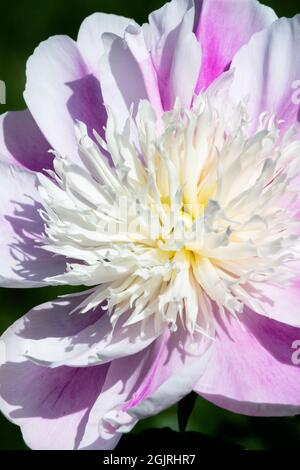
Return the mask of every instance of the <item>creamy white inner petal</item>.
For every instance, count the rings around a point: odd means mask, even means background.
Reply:
[[[173,110],[158,118],[148,102],[141,101],[136,119],[127,122],[122,133],[118,132],[112,114],[108,111],[105,140],[95,133],[96,141],[90,138],[83,123],[76,124],[76,133],[82,164],[77,164],[55,153],[54,170],[48,176],[40,175],[40,192],[44,202],[43,216],[46,227],[45,249],[69,258],[66,273],[48,280],[76,285],[93,286],[89,296],[79,307],[82,314],[105,302],[113,325],[126,314],[126,325],[140,322],[142,332],[147,321],[153,321],[158,331],[166,325],[174,331],[180,324],[190,332],[198,331],[211,335],[215,312],[237,315],[242,312],[245,305],[262,312],[267,304],[261,289],[262,282],[277,283],[287,282],[291,276],[290,262],[299,258],[298,221],[292,204],[297,196],[295,182],[299,169],[300,144],[292,127],[283,137],[274,119],[263,115],[255,135],[248,136],[248,120],[243,105],[235,109],[235,120],[229,123],[209,97],[203,94],[196,98],[192,109],[181,109],[178,102]],[[109,165],[107,155],[113,160]]]

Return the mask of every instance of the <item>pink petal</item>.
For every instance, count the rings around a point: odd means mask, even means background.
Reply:
[[[44,223],[38,211],[41,207],[39,195],[37,189],[37,179],[35,174],[23,168],[0,162],[0,196],[1,200],[0,217],[1,225],[0,240],[1,254],[0,283],[2,287],[32,287],[46,285],[45,278],[65,271],[65,258],[60,256],[56,257],[41,248],[41,238],[44,232]]]
[[[300,36],[300,15],[292,19],[281,18],[266,30],[254,35],[249,44],[240,50],[233,61],[232,66],[235,70],[234,79],[231,91],[232,98],[237,103],[246,97],[248,98],[248,106],[254,129],[257,124],[259,116],[262,112],[274,113],[276,117],[285,121],[281,129],[285,129],[298,120],[299,106],[299,90],[300,60],[298,51]],[[298,82],[298,92],[294,87]],[[295,93],[297,101],[292,100]]]
[[[77,448],[84,433],[85,426],[89,412],[102,389],[105,380],[109,365],[78,369],[77,368],[63,367],[52,369],[36,365],[23,357],[18,338],[18,321],[1,336],[2,353],[0,364],[0,408],[7,418],[22,428],[23,437],[28,446],[34,449],[73,449]],[[55,318],[49,328],[48,335],[55,335],[61,325],[56,323]],[[74,332],[82,326],[80,322],[86,322],[86,318],[77,321],[72,330],[69,325],[69,332]],[[66,324],[70,325],[66,316]],[[113,440],[115,444],[118,438]]]
[[[118,415],[125,401],[130,398],[135,388],[147,370],[143,367],[150,351],[142,355],[135,355],[127,360],[117,360],[107,364],[84,368],[62,367],[52,369],[24,360],[22,345],[19,338],[19,325],[17,321],[1,338],[1,350],[4,354],[0,371],[0,409],[9,419],[21,427],[25,441],[32,449],[76,449],[91,446],[96,449],[113,449],[121,436],[121,427],[111,426],[109,420],[112,415]],[[66,312],[64,326],[62,318],[58,320],[53,311],[54,318],[48,329],[48,334],[53,337],[58,335],[59,328],[63,328],[66,334],[73,334],[90,321],[95,321],[95,315],[82,315],[71,322]],[[131,428],[137,419],[127,417]],[[39,325],[36,324],[36,335],[40,336]]]
[[[95,450],[103,447],[103,442],[110,443],[114,436],[120,436],[122,432],[131,430],[137,420],[123,411],[124,403],[130,399],[141,382],[143,382],[151,360],[151,354],[152,346],[139,353],[128,358],[124,358],[113,361],[110,365],[102,391],[91,410],[87,421],[84,435],[80,445],[80,449]]]
[[[263,5],[255,0],[203,0],[197,4],[196,35],[202,47],[202,66],[196,90],[198,92],[205,88],[222,73],[228,68],[234,56],[243,45],[247,43],[253,34],[269,26],[278,18],[272,9]]]
[[[62,367],[55,370],[38,366],[29,362],[8,362],[0,367],[0,404],[1,410],[8,419],[21,426],[24,439],[29,448],[40,450],[71,450],[77,448],[84,433],[85,425],[89,412],[100,392],[108,369],[108,365],[82,369]],[[112,447],[116,445],[119,435],[113,441]]]
[[[164,409],[169,407],[177,402],[187,394],[191,392],[206,368],[211,354],[211,340],[196,333],[191,337],[185,330],[178,330],[176,333],[167,331],[158,339],[152,347],[152,354],[153,358],[143,381],[130,401],[126,403],[126,409],[129,414],[140,419],[156,414]]]
[[[150,100],[153,106],[160,111],[161,107],[155,71],[149,53],[145,44],[141,28],[132,20],[119,16],[97,13],[87,18],[82,24],[78,36],[77,44],[82,55],[89,68],[100,81],[105,104],[113,110],[118,123],[121,129],[130,114],[131,104],[137,105],[140,99],[146,98]],[[126,44],[122,42],[125,38]]]
[[[112,109],[118,126],[121,130],[125,122],[130,116],[131,107],[134,106],[134,114],[137,110],[137,105],[141,99],[148,99],[148,95],[146,86],[141,69],[132,52],[128,47],[123,39],[118,36],[111,33],[108,33],[103,36],[105,50],[105,54],[101,57],[99,72],[102,92],[105,105]]]
[[[152,13],[149,17],[149,25],[144,25],[144,32],[147,39],[148,46],[151,50],[152,60],[157,73],[157,78],[163,109],[168,110],[172,108],[177,97],[180,98],[182,106],[190,106],[200,69],[201,55],[201,48],[197,41],[193,32],[195,11],[193,2],[189,0],[175,0],[165,5],[160,9]]]
[[[288,285],[277,286],[264,284],[262,291],[262,294],[267,298],[272,300],[268,303],[267,312],[268,317],[279,322],[285,323],[285,324],[299,328],[300,326],[300,317],[299,313],[300,309],[300,296],[299,263],[295,263],[298,265],[293,269],[297,269],[297,273]]]
[[[143,337],[140,334],[140,324],[125,328],[123,324],[126,319],[117,323],[115,327],[112,326],[108,313],[99,306],[94,312],[88,312],[84,314],[75,311],[78,306],[88,295],[84,292],[80,294],[72,295],[46,303],[33,309],[26,315],[15,323],[14,327],[19,353],[38,364],[56,367],[64,365],[76,367],[83,367],[108,362],[116,358],[131,355],[148,346],[158,335],[151,322]]]
[[[225,322],[220,321],[218,328],[218,338],[214,346],[214,350],[206,371],[197,384],[195,390],[201,395],[219,406],[238,413],[259,416],[284,416],[297,414],[300,410],[300,371],[299,366],[293,364],[292,360],[294,341],[300,340],[300,328],[295,328],[257,314],[248,310],[241,315],[239,322],[233,318]]]
[[[201,372],[201,362],[196,355],[192,355],[194,366],[193,380],[185,374],[189,353],[184,353],[181,348],[183,344],[178,335],[173,336],[168,332],[145,349],[129,357],[115,360],[109,364],[84,368],[59,367],[52,369],[36,365],[28,361],[24,362],[22,347],[19,337],[19,328],[17,322],[8,329],[1,339],[5,355],[0,371],[0,407],[6,416],[21,427],[27,444],[34,449],[109,449],[114,448],[122,433],[131,429],[137,421],[137,416],[128,412],[128,407],[135,405],[153,394],[154,407],[166,406],[183,393],[190,391]],[[64,325],[54,316],[52,323],[49,327],[48,334],[53,338]],[[77,325],[72,325],[66,314],[66,334],[79,329],[82,319],[76,319]],[[163,394],[159,401],[154,392],[166,381],[167,387],[162,390]],[[174,384],[180,388],[172,387],[168,380],[174,374],[178,378]],[[137,414],[145,415],[145,409],[138,411],[134,409]],[[40,335],[39,328],[36,324],[36,336]],[[148,401],[147,409],[150,415],[149,405]]]
[[[67,36],[54,36],[40,44],[29,59],[27,65],[27,80],[24,96],[27,104],[35,120],[53,148],[63,155],[67,155],[71,158],[77,158],[77,146],[75,138],[74,125],[76,120],[82,121],[88,126],[89,134],[94,129],[101,133],[106,119],[106,114],[103,104],[99,82],[88,68],[77,47],[76,43]]]
[[[100,62],[100,80],[103,93],[104,101],[115,113],[118,125],[122,128],[126,119],[130,116],[130,111],[133,104],[133,115],[141,98],[149,100],[159,115],[165,109],[170,109],[178,96],[183,106],[190,106],[199,73],[201,54],[201,49],[193,32],[194,18],[194,10],[192,1],[174,1],[149,16],[149,24],[141,28],[133,22],[128,25],[124,33],[124,39],[118,34],[106,34],[102,36],[105,52]],[[188,48],[190,54],[185,54]]]
[[[102,13],[94,13],[85,19],[82,23],[79,30],[77,41],[78,48],[82,56],[90,71],[99,79],[99,62],[104,50],[102,39],[102,34],[109,32],[119,36],[119,37],[123,37],[126,29],[130,22],[134,21],[121,16]]]
[[[194,95],[197,82],[200,71],[202,53],[200,44],[192,30],[194,19],[194,14],[193,10],[189,10],[186,14],[180,26],[178,33],[177,43],[175,47],[170,73],[169,79],[166,85],[164,92],[165,99],[164,104],[165,109],[172,109],[175,103],[176,98],[179,98],[180,104],[184,107],[190,107]],[[169,91],[167,91],[167,87],[169,87]]]
[[[45,138],[39,129],[28,110],[23,111],[9,112],[0,116],[0,160],[4,162],[11,163],[15,165],[19,165],[34,171],[41,171],[44,169],[52,168],[53,157],[48,152],[50,145]]]
[[[150,52],[147,47],[144,34],[143,28],[140,28],[138,25],[130,24],[126,30],[124,38],[127,46],[131,52],[138,66],[144,85],[148,99],[154,109],[156,110],[158,115],[163,111],[156,71],[152,59]]]
[[[191,391],[194,385],[203,372],[208,356],[208,352],[205,348],[203,342],[193,353],[184,350],[184,347],[190,346],[190,342],[185,333],[174,335],[168,331],[145,349],[132,356],[116,360],[111,363],[102,392],[91,411],[83,441],[81,443],[81,448],[96,449],[99,443],[93,441],[97,429],[100,429],[100,439],[108,439],[116,433],[127,432],[133,427],[138,419],[154,414],[174,403],[183,396]]]
[[[167,329],[163,335],[139,352],[126,357],[116,359],[107,364],[81,368],[61,366],[54,369],[35,364],[26,360],[27,348],[37,337],[44,345],[44,351],[46,356],[50,339],[57,339],[55,346],[59,347],[59,339],[63,340],[62,334],[73,339],[80,338],[82,331],[92,325],[98,326],[99,313],[80,315],[68,315],[68,311],[60,300],[57,307],[47,313],[36,312],[34,323],[32,323],[33,313],[10,327],[1,339],[1,349],[4,353],[3,364],[0,370],[0,407],[7,417],[23,428],[24,437],[29,446],[36,449],[76,448],[89,449],[110,449],[115,446],[122,432],[129,431],[135,424],[138,418],[153,414],[164,407],[168,407],[192,389],[202,373],[209,357],[204,342],[198,341],[195,348],[191,346],[191,338],[182,331],[172,335]],[[92,351],[87,340],[85,346],[87,356]],[[70,296],[72,307],[76,306],[76,296]],[[130,354],[128,342],[124,352]],[[45,315],[47,318],[47,329],[44,328]],[[67,435],[61,436],[60,429]],[[82,293],[80,301],[86,294]],[[93,341],[92,333],[89,342]]]

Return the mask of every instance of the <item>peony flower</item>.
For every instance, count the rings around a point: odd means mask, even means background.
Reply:
[[[1,115],[1,169],[1,285],[5,287],[39,287],[47,285],[82,286],[80,291],[38,306],[11,326],[1,338],[0,407],[7,418],[21,427],[25,441],[33,449],[114,449],[123,432],[131,430],[137,421],[175,403],[192,390],[216,404],[239,413],[261,416],[295,415],[300,412],[300,371],[291,359],[294,341],[300,339],[299,252],[299,109],[295,99],[295,84],[300,77],[300,17],[278,19],[271,9],[254,0],[174,0],[149,16],[149,23],[142,26],[127,18],[97,13],[83,21],[76,42],[66,36],[55,36],[40,44],[28,61],[25,95],[28,110]]]

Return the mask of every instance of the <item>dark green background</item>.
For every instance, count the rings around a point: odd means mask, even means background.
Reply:
[[[7,105],[0,105],[0,113],[10,110],[25,108],[22,92],[25,84],[25,65],[27,59],[39,42],[55,34],[67,34],[75,39],[81,22],[88,15],[96,11],[109,12],[134,18],[141,23],[146,21],[148,13],[164,4],[162,0],[149,0],[145,2],[134,0],[75,0],[38,0],[2,0],[0,11],[0,79],[5,81],[7,88]],[[298,448],[300,441],[300,421],[296,418],[250,418],[233,414],[215,407],[199,398],[187,428],[241,444],[248,449],[267,449]],[[66,291],[65,289],[48,288],[33,290],[8,290],[0,289],[0,333],[17,318],[25,313],[32,307]],[[0,449],[25,449],[19,429],[0,416]],[[176,409],[170,409],[158,416],[140,423],[135,431],[148,427],[170,427],[177,431]],[[279,16],[292,16],[300,11],[299,1],[265,0],[265,4],[272,6]]]

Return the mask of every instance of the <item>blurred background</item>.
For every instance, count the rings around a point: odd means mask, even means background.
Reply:
[[[25,104],[22,96],[25,84],[25,70],[26,60],[40,42],[55,34],[67,34],[75,39],[81,22],[87,16],[96,11],[113,13],[133,18],[140,23],[145,22],[149,13],[166,3],[161,0],[147,0],[147,2],[138,2],[134,0],[71,0],[17,0],[9,1],[5,0],[1,2],[0,29],[0,79],[5,81],[7,89],[6,105],[0,105],[0,113],[10,110],[24,109]],[[297,417],[291,418],[251,418],[238,415],[220,409],[203,400],[198,398],[187,428],[191,431],[197,431],[207,435],[221,438],[226,441],[240,444],[247,449],[295,449],[299,447],[300,439],[300,422]],[[34,306],[70,291],[64,288],[44,288],[34,290],[0,289],[0,334],[14,321]],[[0,449],[26,449],[18,428],[0,416]],[[156,427],[178,430],[176,406],[155,417],[140,422],[135,429],[135,433],[145,429]],[[264,3],[272,7],[279,16],[291,17],[300,11],[299,0],[264,0]]]

